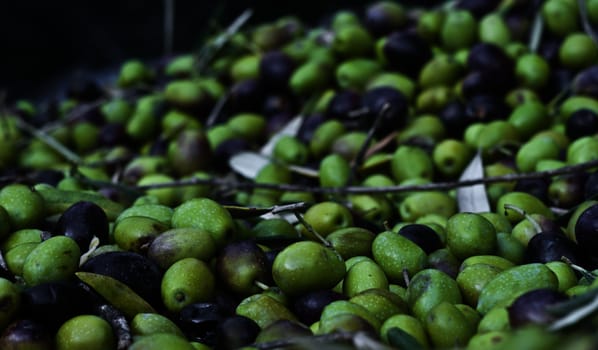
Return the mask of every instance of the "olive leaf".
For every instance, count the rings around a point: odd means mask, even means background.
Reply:
[[[548,328],[549,330],[553,331],[557,331],[572,325],[574,325],[581,321],[581,320],[594,313],[598,310],[598,293],[592,293],[591,299],[579,307],[574,309],[567,314],[563,317],[553,322]],[[563,303],[561,306],[564,309],[567,305]],[[575,300],[571,300],[572,302],[576,302]]]
[[[490,211],[490,207],[486,191],[484,184],[478,184],[469,186],[461,187],[456,189],[459,212],[470,212],[474,213],[481,212],[486,212]],[[484,173],[482,157],[480,152],[478,151],[469,164],[463,172],[459,180],[462,181],[484,178]]]
[[[127,318],[131,319],[139,313],[154,313],[156,312],[150,304],[127,286],[121,282],[111,277],[104,275],[86,272],[76,272],[75,275],[83,282],[87,284],[111,304],[123,313]]]

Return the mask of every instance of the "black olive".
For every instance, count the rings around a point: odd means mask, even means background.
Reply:
[[[199,303],[194,303],[186,306],[180,311],[176,320],[177,324],[188,338],[193,341],[197,341],[212,346],[216,343],[217,333],[218,326],[226,316],[222,309],[217,303],[203,302]]]
[[[294,313],[299,319],[299,320],[305,324],[311,324],[319,320],[324,307],[334,301],[345,299],[345,296],[340,293],[329,290],[321,290],[319,291],[310,292],[296,298],[293,303],[293,309]]]
[[[546,263],[552,261],[561,261],[562,256],[566,257],[574,263],[580,265],[585,265],[583,262],[577,245],[559,232],[549,233],[551,232],[542,232],[533,236],[528,243],[525,253],[525,260],[529,263]]]
[[[502,97],[491,95],[476,95],[467,102],[465,110],[468,117],[478,122],[486,122],[494,120],[502,119],[504,120],[509,115],[510,111]]]
[[[57,222],[52,232],[53,235],[63,235],[71,238],[77,242],[81,251],[85,252],[89,249],[89,245],[94,236],[98,238],[101,244],[107,244],[109,240],[109,225],[107,216],[103,209],[95,203],[86,201],[81,201],[75,203],[63,212]]]
[[[295,68],[295,64],[291,58],[286,54],[280,51],[271,51],[264,54],[261,58],[259,65],[259,75],[261,80],[266,88],[275,91],[288,88],[288,81]]]
[[[296,108],[297,103],[292,95],[288,94],[280,93],[273,93],[267,95],[263,101],[262,112],[265,117],[269,120],[273,116],[283,113],[291,114],[295,114]]]
[[[218,170],[223,171],[229,169],[229,161],[232,156],[246,150],[249,150],[251,147],[247,141],[243,139],[239,138],[234,138],[223,141],[218,145],[214,151],[213,157],[214,161],[213,163]]]
[[[461,139],[465,130],[474,120],[468,116],[465,110],[465,106],[462,102],[458,101],[452,101],[445,105],[443,109],[439,113],[439,118],[443,124],[446,131],[448,135],[447,136],[452,138]]]
[[[368,110],[367,115],[362,117],[363,123],[360,123],[366,128],[370,128],[387,104],[388,108],[384,113],[376,131],[376,136],[381,137],[405,125],[408,111],[408,102],[405,96],[398,90],[394,88],[385,86],[381,86],[368,90],[363,96],[363,106]]]
[[[352,116],[351,112],[361,111],[362,105],[362,99],[360,94],[352,90],[343,90],[335,93],[335,94],[330,101],[326,110],[325,115],[327,119],[337,119],[341,120],[354,119],[361,117],[361,113],[356,116]]]
[[[511,75],[502,75],[485,71],[474,70],[466,74],[461,82],[461,95],[466,99],[470,99],[476,96],[491,95],[498,96],[502,96],[512,88],[514,80]]]
[[[48,282],[24,289],[22,293],[22,312],[25,317],[42,322],[50,328],[56,330],[62,325],[62,323],[75,316],[81,314],[92,313],[92,308],[91,301],[88,293],[75,282]]]
[[[509,317],[509,322],[512,327],[517,328],[522,326],[531,324],[542,325],[546,325],[556,320],[558,317],[552,314],[548,311],[548,306],[568,300],[568,296],[565,294],[552,289],[542,288],[527,292],[521,295],[507,308]]]
[[[251,319],[240,315],[226,317],[218,326],[216,332],[216,340],[215,349],[220,350],[230,350],[242,348],[253,343],[261,329],[257,323]]]
[[[488,43],[480,43],[473,46],[470,50],[467,60],[467,66],[469,70],[486,72],[492,74],[500,74],[513,75],[514,62],[504,51],[502,48],[496,45]]]
[[[426,225],[420,224],[409,224],[402,227],[398,232],[399,235],[403,236],[411,241],[415,243],[424,250],[425,254],[429,254],[443,247],[443,244],[439,236],[433,229]]]
[[[406,23],[407,18],[405,12],[400,4],[397,4],[389,2],[380,1],[372,4],[366,8],[364,18],[364,25],[373,36],[380,37],[402,28]]]
[[[574,140],[581,137],[586,136],[590,136],[598,133],[598,114],[590,109],[583,108],[577,110],[570,115],[566,122],[565,127],[565,131],[567,136],[570,140]]]
[[[256,79],[249,79],[236,83],[231,87],[229,100],[226,104],[231,114],[242,112],[260,112],[265,96],[263,83]]]
[[[152,305],[157,306],[162,305],[161,292],[161,282],[163,273],[153,261],[142,255],[131,252],[116,251],[114,252],[108,252],[92,257],[80,267],[81,271],[105,275],[113,278],[125,284]]]
[[[476,18],[480,18],[496,9],[500,2],[502,1],[498,0],[460,0],[456,2],[455,7],[459,9],[466,10],[472,13]]]
[[[542,201],[544,203],[549,203],[548,192],[548,188],[550,184],[550,178],[537,178],[535,179],[526,179],[517,181],[515,185],[514,191],[525,192],[531,194]]]
[[[598,98],[598,64],[580,71],[577,75],[574,80],[573,85],[573,93],[576,95],[584,95],[596,98]]]
[[[48,327],[41,322],[29,319],[21,319],[12,323],[4,329],[0,338],[0,349],[39,349],[46,350],[54,349],[54,334]]]
[[[432,57],[432,50],[424,39],[414,33],[405,31],[395,32],[388,35],[385,43],[383,49],[384,54],[388,62],[390,67],[410,77],[415,78],[421,69]]]

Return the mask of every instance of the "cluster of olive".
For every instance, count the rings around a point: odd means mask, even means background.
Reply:
[[[422,348],[545,348],[596,344],[589,331],[571,339],[546,329],[573,308],[582,306],[595,295],[596,239],[598,177],[593,171],[531,180],[495,182],[485,185],[491,210],[478,213],[461,212],[455,191],[433,190],[390,193],[343,194],[347,185],[379,188],[457,180],[479,150],[485,177],[556,169],[598,160],[598,46],[585,27],[598,24],[598,0],[463,1],[431,9],[410,8],[391,1],[372,2],[361,14],[341,9],[312,29],[291,16],[216,38],[198,55],[178,55],[154,66],[133,59],[123,64],[113,87],[102,87],[92,82],[74,82],[63,99],[42,109],[20,100],[3,113],[0,125],[0,254],[1,349],[189,349],[326,345],[351,347],[359,333],[379,346]],[[239,152],[261,153],[268,161],[251,180],[259,184],[301,184],[292,190],[281,187],[231,188],[208,185],[210,179],[245,181],[229,166]],[[298,132],[277,138],[267,155],[261,147],[298,115],[302,115]],[[262,217],[273,205],[307,203],[290,207],[294,215]],[[201,184],[158,186],[193,179],[205,181]],[[324,193],[310,190],[322,187],[340,189]],[[559,217],[551,207],[569,212]]]

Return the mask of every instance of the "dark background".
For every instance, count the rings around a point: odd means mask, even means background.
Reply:
[[[84,1],[58,0],[54,1],[34,0],[0,1],[0,88],[6,92],[9,101],[19,98],[37,99],[44,95],[51,95],[61,87],[61,83],[73,76],[85,75],[91,72],[114,72],[120,62],[130,58],[150,59],[159,57],[163,52],[163,22],[164,0],[102,0]],[[251,8],[254,14],[246,26],[274,19],[283,15],[296,15],[309,24],[338,8],[338,2],[330,1],[309,2],[303,1],[280,2],[264,1],[231,1],[175,0],[174,52],[186,52],[200,47],[202,40],[211,29],[225,27],[247,8]],[[365,1],[341,1],[343,8],[353,8],[363,12]]]

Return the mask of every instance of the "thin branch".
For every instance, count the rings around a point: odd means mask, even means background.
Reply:
[[[372,125],[368,131],[366,138],[363,144],[360,148],[358,152],[353,161],[351,168],[350,178],[348,183],[352,183],[357,176],[358,169],[360,168],[363,163],[366,154],[369,148],[369,145],[375,134],[378,129],[379,129],[381,122],[386,115],[390,109],[390,103],[385,103],[380,110],[377,115]]]
[[[79,165],[83,163],[82,159],[75,153],[63,145],[59,142],[53,137],[45,132],[38,130],[34,127],[21,119],[16,119],[18,127],[23,130],[29,133],[38,139],[57,152],[66,159],[69,163]]]
[[[354,186],[340,187],[325,187],[309,186],[294,184],[280,184],[245,182],[238,182],[216,178],[204,179],[195,178],[155,184],[136,186],[137,190],[146,190],[158,188],[164,188],[185,186],[192,185],[203,185],[220,186],[235,190],[259,188],[293,192],[305,192],[327,194],[366,194],[395,193],[413,191],[439,191],[480,184],[488,184],[504,182],[509,182],[559,176],[568,174],[577,173],[598,167],[598,159],[583,163],[545,171],[525,173],[513,174],[460,181],[442,182],[417,185],[404,185],[377,187]]]

